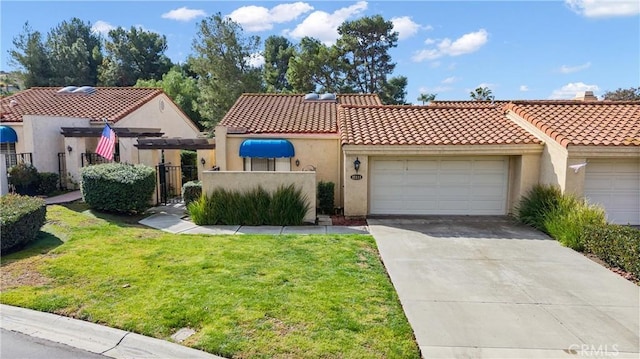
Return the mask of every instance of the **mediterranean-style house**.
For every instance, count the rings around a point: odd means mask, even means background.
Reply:
[[[640,102],[592,101],[594,97],[588,94],[581,99],[561,101],[502,101],[493,103],[464,101],[436,101],[428,106],[383,106],[376,95],[288,94],[243,94],[215,129],[216,163],[221,171],[315,171],[317,181],[330,181],[336,183],[335,200],[346,216],[393,215],[505,215],[513,212],[520,198],[537,183],[558,185],[563,191],[582,196],[604,207],[611,222],[640,225]]]
[[[103,160],[94,153],[105,123],[109,124],[116,134],[117,140],[115,151],[118,161],[135,164],[142,163],[155,167],[164,157],[164,161],[180,164],[180,149],[187,147],[180,143],[180,139],[190,140],[191,146],[201,133],[198,128],[161,89],[152,88],[112,87],[35,87],[1,99],[0,124],[0,149],[12,162],[9,166],[21,159],[30,162],[41,172],[53,172],[61,174],[61,186],[74,188],[78,184],[80,167]],[[213,145],[199,145],[203,148],[213,148]],[[173,143],[165,144],[173,138]],[[213,159],[212,155],[209,161],[212,165]],[[200,139],[203,144],[207,139]]]

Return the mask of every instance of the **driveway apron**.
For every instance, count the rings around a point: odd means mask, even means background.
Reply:
[[[492,217],[452,216],[415,219],[369,219],[369,228],[377,243],[383,262],[396,289],[406,315],[413,329],[423,357],[428,358],[572,358],[593,357],[638,358],[640,350],[640,292],[639,287],[573,250],[566,248],[543,234],[506,217]]]

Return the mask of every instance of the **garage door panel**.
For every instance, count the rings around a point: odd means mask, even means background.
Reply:
[[[443,158],[423,160],[410,159],[404,160],[372,160],[371,199],[370,213],[375,214],[440,214],[463,215],[474,214],[501,215],[506,213],[507,173],[508,166],[506,156],[498,159],[469,157],[462,159]],[[402,187],[402,192],[390,191],[390,187]]]
[[[609,221],[615,223],[640,225],[640,159],[611,159],[599,160],[589,160],[585,170],[585,175],[584,194],[590,203],[601,205],[605,210]]]

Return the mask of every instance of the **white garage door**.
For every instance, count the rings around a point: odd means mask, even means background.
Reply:
[[[479,157],[475,158],[431,158],[392,160],[372,160],[370,183],[371,195],[370,214],[438,214],[461,215],[506,215],[506,200],[508,184],[508,162],[506,157]]]
[[[640,159],[618,160],[609,159],[605,160],[589,160],[586,167],[584,191],[585,197],[592,203],[596,203],[600,204],[605,208],[608,219],[611,223],[640,225]]]

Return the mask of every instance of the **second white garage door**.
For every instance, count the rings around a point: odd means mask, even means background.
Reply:
[[[508,159],[504,157],[475,157],[473,158],[430,158],[391,160],[385,159],[374,159],[371,164],[370,181],[371,199],[370,214],[484,215],[506,215],[506,208],[508,184]]]
[[[605,208],[608,219],[611,223],[640,225],[640,159],[619,159],[595,160],[589,160],[586,167],[584,195],[590,202],[600,204]]]

